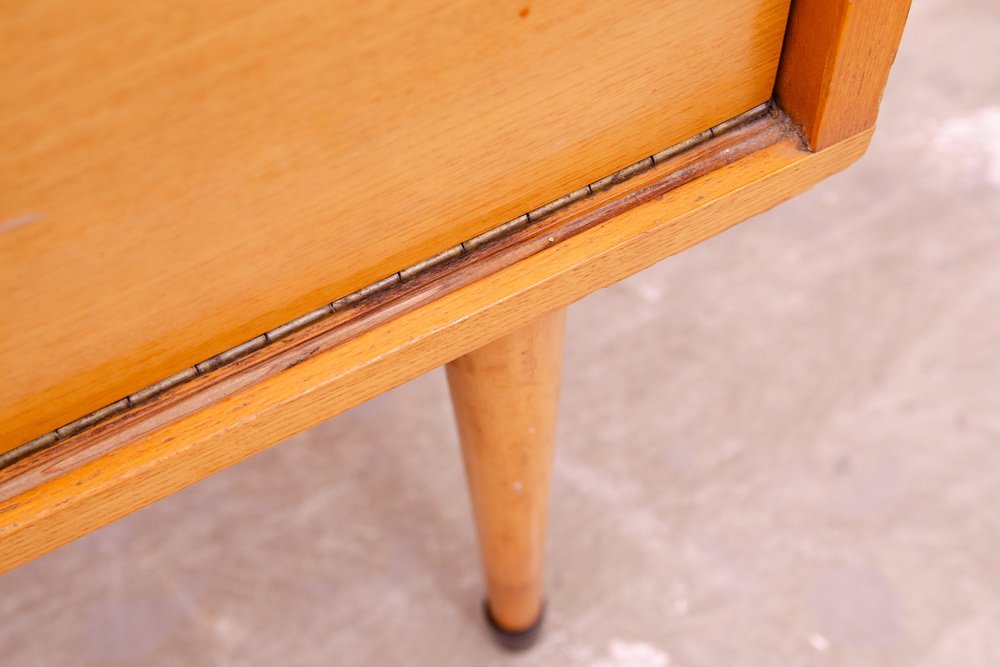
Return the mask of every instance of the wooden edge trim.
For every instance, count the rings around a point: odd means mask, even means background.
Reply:
[[[811,148],[820,150],[851,137],[874,126],[883,90],[898,48],[909,9],[910,0],[793,0],[775,86],[775,99],[802,129]]]
[[[818,154],[805,151],[796,130],[779,114],[761,118],[664,161],[633,178],[568,206],[544,221],[461,258],[439,265],[408,284],[402,284],[188,383],[0,471],[0,570],[9,569],[165,496],[509,332],[541,314],[570,303],[688,247],[778,203],[848,165],[866,149],[870,131]]]

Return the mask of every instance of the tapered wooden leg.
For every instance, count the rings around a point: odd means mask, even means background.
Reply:
[[[542,573],[550,475],[556,430],[557,407],[562,362],[565,309],[545,315],[531,324],[454,361],[447,368],[486,579],[488,612],[492,622],[502,631],[514,634],[536,628],[542,613]]]

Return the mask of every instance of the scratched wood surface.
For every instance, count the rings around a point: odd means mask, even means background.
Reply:
[[[762,102],[771,95],[789,0],[731,0],[721,4],[686,0],[412,2],[139,3],[116,0],[15,0],[0,7],[0,371],[0,452],[117,399]]]

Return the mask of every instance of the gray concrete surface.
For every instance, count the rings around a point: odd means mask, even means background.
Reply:
[[[983,666],[1000,664],[1000,37],[1000,2],[917,0],[885,101],[879,132],[863,162],[794,201],[580,303],[572,309],[549,550],[550,614],[545,640],[531,653],[513,659],[493,649],[479,621],[479,568],[443,375],[436,371],[118,523],[0,578],[0,664],[20,667],[60,665],[588,665],[594,667],[841,666]]]

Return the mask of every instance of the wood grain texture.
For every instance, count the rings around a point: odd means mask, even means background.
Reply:
[[[776,98],[788,114],[799,123],[813,149],[822,149],[874,126],[883,90],[900,41],[911,0],[795,0],[792,5],[775,93]]]
[[[369,296],[272,344],[201,375],[195,374],[185,382],[90,427],[91,433],[62,440],[21,464],[9,464],[0,469],[0,498],[44,481],[53,468],[64,467],[67,460],[76,466],[108,453],[121,444],[139,438],[172,421],[189,417],[252,384],[267,381],[289,368],[418,309],[431,305],[434,301],[503,270],[648,201],[658,199],[670,191],[787,137],[791,125],[766,114],[736,129],[673,156],[660,170],[635,176],[628,185],[596,192],[572,208],[538,223],[516,228],[513,232],[452,259],[410,280]]]
[[[555,445],[566,309],[543,315],[527,325],[448,363],[447,376],[458,428],[487,587],[488,608],[495,623],[508,632],[523,632],[540,622],[543,606],[543,567],[551,470]]]
[[[19,444],[615,170],[769,99],[779,56],[788,0],[574,2],[546,0],[522,16],[523,1],[314,3],[310,2],[241,3],[15,0],[0,8],[0,338],[0,452]]]
[[[471,350],[713,235],[792,196],[852,162],[868,147],[869,131],[820,152],[804,152],[796,136],[787,135],[709,173],[648,199],[638,196],[642,190],[677,173],[677,163],[666,163],[601,195],[610,199],[580,202],[557,215],[552,225],[565,225],[604,206],[615,205],[614,216],[450,292],[446,288],[425,303],[329,347],[321,346],[318,334],[301,333],[260,352],[291,355],[269,373],[262,370],[268,363],[248,358],[237,363],[233,376],[203,376],[182,391],[170,392],[135,412],[73,437],[53,449],[1,472],[0,496],[0,569],[10,568],[137,509]],[[197,410],[182,409],[185,400],[198,400]],[[101,455],[88,456],[96,447]]]

